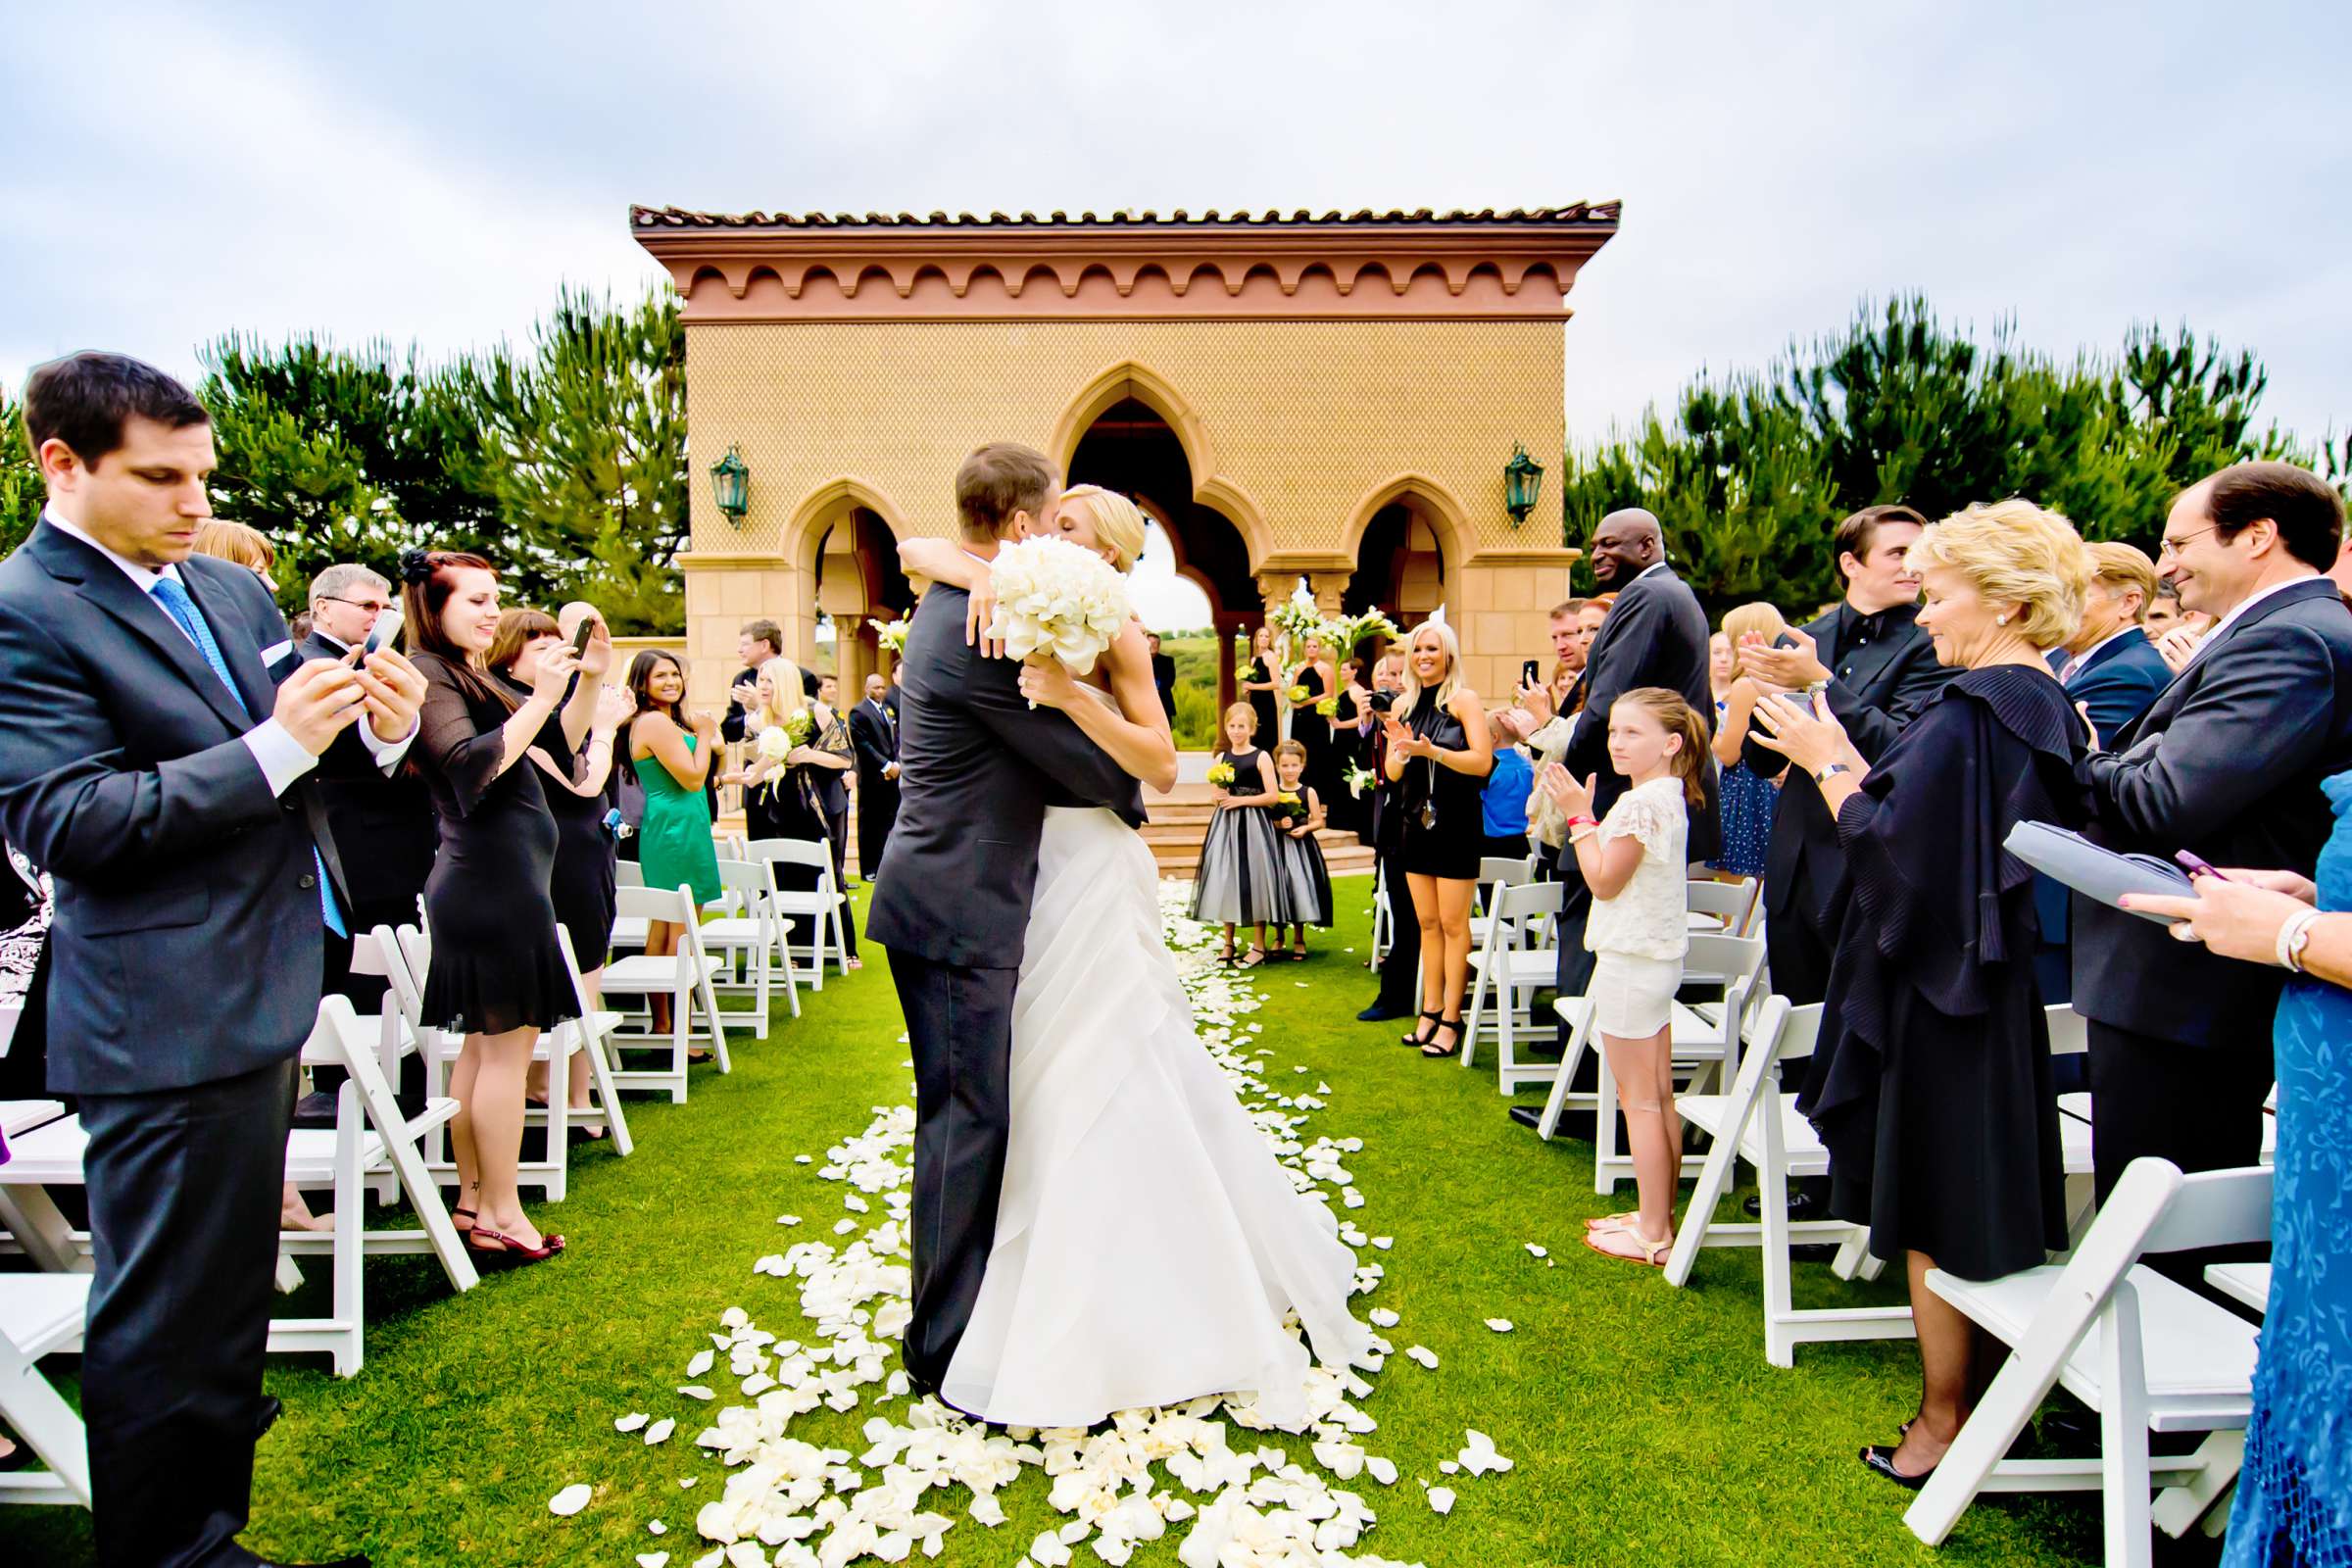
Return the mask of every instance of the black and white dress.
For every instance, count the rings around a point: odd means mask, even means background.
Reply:
[[[1192,919],[1208,923],[1246,925],[1288,923],[1293,917],[1283,888],[1275,828],[1269,808],[1262,807],[1219,808],[1210,819],[1201,849],[1191,910]],[[1265,754],[1254,748],[1236,754],[1219,753],[1217,760],[1232,766],[1235,778],[1221,789],[1224,797],[1256,795],[1264,792],[1258,764]]]
[[[1277,820],[1276,858],[1287,923],[1329,928],[1333,922],[1333,893],[1328,868],[1316,834],[1293,835],[1288,820]],[[1299,794],[1309,813],[1320,799],[1314,790],[1302,788]]]

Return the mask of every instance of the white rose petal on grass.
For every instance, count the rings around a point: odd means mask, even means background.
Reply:
[[[1475,1429],[1467,1429],[1467,1446],[1460,1450],[1457,1457],[1461,1467],[1473,1476],[1509,1471],[1515,1462],[1497,1452],[1491,1438]]]
[[[588,1504],[593,1494],[593,1487],[584,1483],[575,1483],[564,1488],[552,1497],[548,1505],[550,1512],[561,1517],[569,1517],[580,1513]]]
[[[658,1536],[666,1533],[666,1526],[663,1521],[657,1519],[649,1522],[648,1529],[650,1534]]]
[[[1495,1333],[1508,1333],[1513,1331],[1514,1325],[1511,1320],[1500,1318],[1489,1318],[1485,1320],[1486,1326]]]
[[[1525,1244],[1525,1249],[1530,1255],[1540,1259],[1547,1257],[1547,1249],[1533,1242]]]
[[[702,1349],[689,1362],[686,1369],[689,1378],[699,1378],[710,1370],[714,1361],[714,1351],[710,1349]]]
[[[1405,1356],[1427,1369],[1435,1370],[1439,1364],[1439,1358],[1437,1354],[1424,1346],[1417,1346],[1408,1347],[1404,1352]]]
[[[838,1236],[845,1236],[853,1233],[858,1228],[856,1219],[844,1218],[833,1227],[833,1233]]]
[[[1458,1461],[1451,1459],[1440,1461],[1439,1467],[1442,1472],[1449,1476],[1459,1473],[1461,1467]]]
[[[714,1396],[712,1390],[703,1385],[687,1385],[678,1387],[675,1392],[684,1396],[703,1401],[710,1401]]]
[[[1375,1307],[1368,1314],[1370,1320],[1376,1327],[1387,1328],[1396,1327],[1400,1320],[1399,1314],[1392,1309]]]
[[[676,1428],[674,1418],[663,1418],[646,1429],[643,1440],[647,1446],[657,1445],[667,1440]]]
[[[1393,1249],[1395,1238],[1391,1236],[1376,1236],[1372,1238],[1371,1245],[1376,1249],[1387,1250]]]
[[[1444,1487],[1431,1487],[1427,1494],[1427,1499],[1432,1511],[1441,1515],[1446,1515],[1449,1513],[1455,1501],[1455,1494],[1451,1489]]]
[[[812,1163],[811,1156],[805,1154],[798,1154],[794,1156],[794,1163],[804,1165]]]
[[[669,1559],[669,1553],[665,1551],[656,1551],[636,1554],[635,1559],[640,1568],[664,1568]]]
[[[1397,1467],[1392,1459],[1378,1455],[1366,1457],[1364,1468],[1373,1478],[1385,1486],[1394,1485],[1398,1477]]]
[[[776,1224],[784,1226],[797,1226],[803,1223],[801,1216],[794,1214],[787,1214],[778,1217]]]
[[[644,1427],[650,1418],[646,1412],[632,1412],[616,1419],[613,1423],[614,1429],[621,1433],[629,1433],[637,1431]]]

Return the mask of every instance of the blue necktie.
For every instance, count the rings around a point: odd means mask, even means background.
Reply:
[[[190,637],[215,674],[220,678],[238,707],[250,716],[250,711],[235,684],[208,625],[190,595],[176,577],[160,577],[151,595]],[[314,863],[317,874],[324,922],[338,937],[347,935],[346,926],[335,903],[331,883],[318,850],[314,846]]]

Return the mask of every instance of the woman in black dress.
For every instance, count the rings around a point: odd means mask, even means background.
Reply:
[[[1397,785],[1404,826],[1397,862],[1405,873],[1421,939],[1422,1000],[1439,1000],[1438,1009],[1422,1008],[1414,1031],[1401,1039],[1432,1056],[1454,1055],[1462,1040],[1461,1009],[1470,956],[1469,917],[1485,841],[1481,790],[1493,763],[1494,745],[1478,695],[1459,683],[1459,647],[1451,627],[1432,620],[1415,629],[1408,644],[1405,686],[1393,710],[1383,716],[1387,746],[1384,771]]]
[[[1274,627],[1263,622],[1253,634],[1251,660],[1248,675],[1240,684],[1242,694],[1252,710],[1254,724],[1251,745],[1254,750],[1270,752],[1280,739],[1276,691],[1282,673],[1274,652]]]
[[[604,818],[617,803],[612,764],[614,734],[634,710],[628,690],[601,684],[612,659],[612,645],[602,617],[590,605],[565,605],[562,621],[535,610],[510,609],[501,615],[487,662],[520,703],[530,697],[543,656],[559,646],[567,646],[581,622],[593,626],[572,689],[527,752],[559,832],[549,888],[558,922],[569,940],[592,1006],[601,1001],[601,974],[609,953],[616,904],[616,843]],[[568,1100],[574,1109],[586,1109],[590,1100],[591,1066],[585,1051],[570,1056]],[[533,1060],[525,1089],[530,1103],[546,1103],[548,1064]],[[601,1126],[575,1120],[572,1131],[580,1138],[603,1138]]]
[[[1304,693],[1293,700],[1289,737],[1304,746],[1308,760],[1303,779],[1329,799],[1328,780],[1332,755],[1332,725],[1330,717],[1319,711],[1319,704],[1335,696],[1335,679],[1325,644],[1311,636],[1305,643],[1301,662],[1292,675],[1290,694]]]
[[[1833,1215],[1870,1228],[1875,1255],[1906,1255],[1925,1390],[1898,1446],[1863,1448],[1865,1465],[1910,1489],[1922,1485],[1956,1436],[1973,1403],[1972,1362],[2000,1349],[1923,1283],[1929,1268],[1982,1281],[2037,1265],[2066,1243],[2064,1181],[2046,1024],[2033,958],[2039,939],[2032,871],[2001,847],[2018,820],[2078,823],[2074,769],[2085,747],[2084,725],[2043,659],[2075,629],[2091,570],[2088,553],[2067,520],[2021,500],[1969,508],[1925,530],[1907,556],[1927,590],[1919,620],[1942,663],[1963,669],[1878,759],[1867,764],[1828,710],[1770,696],[1753,712],[1757,738],[1819,778],[1852,872],[1853,900],[1831,969],[1822,1035],[1796,1104],[1815,1124],[1830,1154]]]
[[[759,679],[760,710],[757,729],[746,719],[754,741],[739,780],[746,784],[747,821],[753,836],[824,844],[833,862],[842,917],[841,930],[849,968],[858,968],[855,916],[840,870],[847,850],[837,839],[822,787],[853,765],[855,753],[840,718],[810,701],[806,673],[791,660],[778,658],[762,664]],[[816,867],[778,862],[773,871],[779,891],[813,891],[820,881]],[[806,724],[806,738],[790,743],[779,758],[768,757],[757,738],[771,728]],[[797,919],[788,924],[795,945],[801,940]]]
[[[449,1125],[466,1200],[455,1213],[485,1261],[536,1262],[563,1250],[563,1237],[543,1237],[522,1209],[516,1183],[527,1069],[539,1034],[578,1012],[557,944],[550,881],[559,836],[535,768],[522,761],[569,689],[576,662],[565,644],[543,656],[528,699],[519,703],[484,666],[499,619],[498,576],[486,559],[463,553],[411,551],[401,558],[407,639],[428,686],[411,758],[426,779],[439,822],[439,847],[424,897],[433,949],[423,996],[424,1023],[465,1035],[449,1089],[462,1107]]]
[[[1337,710],[1331,722],[1332,750],[1326,781],[1307,780],[1325,802],[1328,826],[1366,837],[1369,824],[1369,797],[1355,797],[1347,786],[1348,770],[1360,766],[1370,748],[1363,724],[1369,713],[1369,691],[1363,682],[1365,667],[1361,660],[1349,656],[1339,664]]]

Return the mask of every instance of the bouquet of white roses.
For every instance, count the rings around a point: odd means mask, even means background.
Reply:
[[[887,621],[869,617],[868,624],[875,632],[879,646],[895,655],[904,653],[909,622],[906,616]]]
[[[759,732],[755,741],[755,750],[760,759],[772,763],[783,761],[794,746],[784,724],[770,724]]]
[[[1124,580],[1100,555],[1060,539],[1041,536],[1024,539],[999,550],[990,570],[997,602],[989,635],[1002,639],[1008,656],[1024,660],[1036,654],[1050,655],[1077,674],[1089,673],[1131,615]]]

